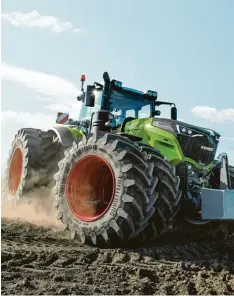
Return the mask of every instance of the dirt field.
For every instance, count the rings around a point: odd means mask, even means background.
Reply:
[[[2,219],[2,251],[1,255],[2,263],[2,285],[1,289],[2,295],[11,294],[55,294],[59,295],[74,294],[205,294],[234,294],[234,239],[232,238],[221,244],[216,244],[212,242],[200,243],[195,242],[136,249],[101,249],[84,246],[74,241],[70,241],[64,232],[53,231],[48,228],[38,226],[9,219]]]

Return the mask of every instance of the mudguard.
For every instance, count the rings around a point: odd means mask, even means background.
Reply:
[[[72,143],[76,140],[81,140],[83,136],[84,135],[82,131],[78,129],[63,125],[57,125],[53,127],[48,131],[51,131],[55,133],[59,139],[64,148],[68,148],[72,146]]]

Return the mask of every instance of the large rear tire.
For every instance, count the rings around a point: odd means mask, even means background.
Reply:
[[[29,128],[25,128],[18,131],[12,144],[12,146],[8,160],[4,184],[4,198],[11,202],[14,207],[17,204],[23,196],[25,196],[31,192],[34,188],[49,184],[53,179],[54,169],[56,168],[59,143],[55,141],[54,134],[37,129]]]
[[[58,216],[69,230],[73,239],[77,235],[82,242],[95,245],[118,244],[132,239],[137,236],[141,229],[147,225],[150,218],[154,213],[152,189],[156,181],[152,174],[152,167],[147,160],[147,155],[141,152],[136,144],[121,136],[107,133],[106,134],[101,133],[94,135],[87,140],[84,138],[81,143],[74,142],[73,147],[65,151],[65,158],[59,162],[59,172],[55,175],[56,185],[54,189],[55,197],[55,205],[58,209]]]
[[[175,167],[167,161],[167,160],[160,152],[160,151],[141,143],[140,142],[141,151],[145,151],[148,155],[148,159],[149,163],[153,164],[154,168],[153,174],[157,179],[157,183],[154,192],[155,204],[154,202],[155,211],[152,217],[150,218],[148,226],[145,229],[141,236],[145,240],[154,240],[160,237],[170,230],[171,230],[180,208],[181,191],[179,188],[180,178],[176,176],[175,171]]]

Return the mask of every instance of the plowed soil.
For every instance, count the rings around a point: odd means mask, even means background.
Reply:
[[[165,245],[156,245],[144,248],[120,249],[100,249],[81,245],[78,241],[71,241],[64,232],[54,231],[48,228],[9,219],[2,219],[2,247],[1,258],[2,278],[1,289],[2,295],[12,294],[35,295],[45,294],[49,295],[86,294],[165,294],[220,294],[233,295],[234,291],[234,238],[230,238],[225,242],[221,243],[207,242],[195,242]]]

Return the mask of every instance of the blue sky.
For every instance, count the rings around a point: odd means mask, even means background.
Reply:
[[[55,122],[57,111],[70,111],[73,117],[78,116],[79,104],[75,99],[80,87],[80,74],[86,74],[88,82],[101,81],[103,72],[108,71],[112,77],[122,81],[124,85],[142,90],[154,89],[158,92],[160,100],[168,100],[176,102],[180,118],[186,122],[214,129],[222,134],[219,151],[226,151],[230,156],[230,160],[234,165],[234,18],[234,1],[230,0],[211,1],[155,0],[140,1],[136,0],[103,1],[55,0],[2,0],[2,101],[1,129],[2,145],[2,165],[3,167],[14,135],[20,127],[36,127],[45,128]]]

